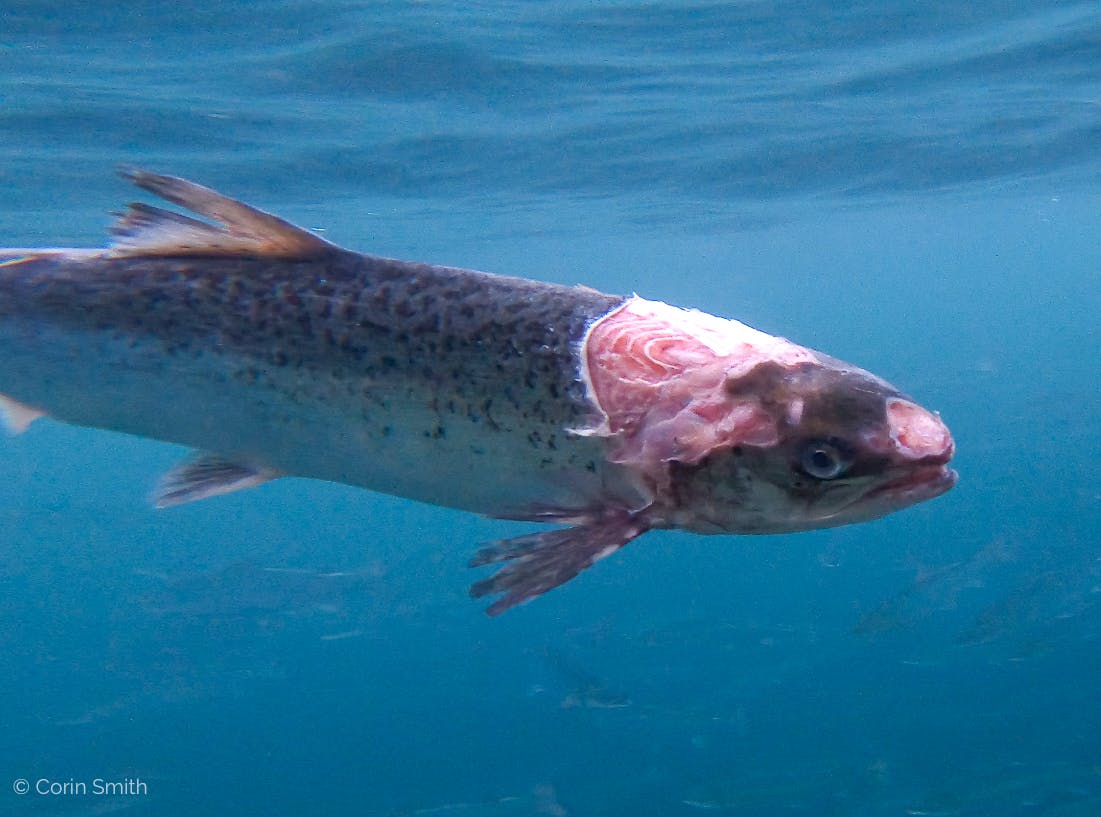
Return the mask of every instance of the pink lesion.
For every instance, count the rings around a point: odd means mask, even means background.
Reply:
[[[737,323],[636,298],[592,326],[585,342],[586,377],[592,395],[606,416],[605,427],[596,432],[610,436],[611,461],[636,466],[660,484],[669,461],[695,464],[712,452],[742,444],[766,446],[778,442],[777,420],[752,394],[740,394],[731,384],[764,360],[800,360],[807,350]]]
[[[946,460],[951,457],[954,445],[950,432],[938,416],[907,400],[897,398],[887,401],[887,415],[891,438],[895,443],[898,451],[909,459],[919,459],[934,458]]]

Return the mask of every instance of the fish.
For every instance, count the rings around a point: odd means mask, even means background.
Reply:
[[[652,529],[680,529],[702,534],[788,533],[866,521],[943,494],[956,483],[953,438],[940,416],[864,369],[729,319],[640,297],[353,252],[273,215],[182,178],[124,167],[123,178],[179,209],[135,200],[118,215],[105,248],[0,249],[0,410],[15,433],[42,417],[184,445],[195,452],[164,476],[153,498],[158,507],[173,506],[293,477],[331,481],[496,518],[559,525],[484,545],[469,562],[497,571],[470,586],[474,598],[493,597],[486,611],[494,616],[559,586]]]
[[[545,663],[569,690],[559,704],[560,708],[615,709],[629,707],[632,703],[630,696],[619,690],[615,689],[604,679],[583,667],[580,662],[556,648],[548,646],[543,653]]]
[[[319,613],[341,619],[347,612],[348,600],[369,597],[372,579],[377,578],[369,572],[322,572],[313,570],[264,567],[248,561],[236,561],[217,570],[194,572],[179,576],[156,576],[160,584],[141,598],[144,611],[158,617],[214,618],[261,617],[275,614],[290,617],[308,617]]]

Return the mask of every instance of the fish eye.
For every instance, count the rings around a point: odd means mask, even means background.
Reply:
[[[800,467],[807,475],[820,480],[831,480],[840,476],[848,469],[848,463],[838,448],[829,442],[816,440],[805,444],[800,455]]]

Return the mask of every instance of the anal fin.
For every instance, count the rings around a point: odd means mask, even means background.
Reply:
[[[203,453],[182,462],[170,470],[162,479],[153,497],[156,508],[165,508],[253,487],[280,477],[280,473],[260,466],[243,465],[218,455]]]
[[[2,417],[3,423],[11,434],[21,434],[37,419],[47,416],[44,411],[28,406],[0,393],[0,417]]]
[[[494,616],[540,595],[568,581],[584,570],[645,532],[649,527],[636,516],[625,511],[573,527],[542,532],[494,542],[478,551],[470,562],[471,567],[502,563],[508,563],[491,577],[473,584],[470,589],[471,596],[476,598],[499,593],[505,594],[488,607],[486,613]]]

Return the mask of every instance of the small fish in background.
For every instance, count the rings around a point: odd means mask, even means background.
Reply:
[[[470,817],[532,817],[532,815],[547,815],[547,817],[568,817],[568,813],[558,801],[554,786],[548,783],[539,783],[534,786],[529,794],[504,796],[489,800],[475,801],[457,801],[393,812],[389,817],[443,817],[447,815],[470,815]]]
[[[939,417],[881,379],[857,367],[734,321],[645,299],[350,252],[267,213],[180,178],[127,169],[131,182],[208,220],[133,202],[112,228],[114,242],[105,249],[0,249],[0,407],[16,432],[41,416],[183,444],[200,452],[167,474],[155,496],[158,507],[177,505],[293,476],[334,481],[494,517],[566,526],[494,543],[475,554],[471,566],[503,565],[470,589],[474,597],[498,595],[487,611],[495,615],[554,588],[649,530],[677,528],[704,534],[793,532],[866,521],[940,495],[955,485],[952,436]]]
[[[632,702],[630,696],[614,687],[606,680],[584,668],[578,660],[568,656],[557,648],[547,647],[544,653],[545,663],[557,677],[561,685],[569,690],[559,704],[562,709],[584,708],[589,709],[616,709],[630,706]]]
[[[1035,541],[1039,534],[1018,531],[999,535],[969,558],[931,568],[921,567],[912,583],[861,617],[852,632],[870,638],[914,628],[938,618],[952,630],[952,642],[961,648],[997,644],[1001,658],[991,655],[991,660],[1023,661],[1049,654],[1057,643],[1068,640],[1095,641],[1101,628],[1101,563],[1091,542],[1076,540],[1071,533],[1061,542],[1043,548],[1023,547],[1020,541]]]
[[[193,572],[173,577],[159,577],[159,586],[145,594],[142,600],[143,609],[154,615],[210,618],[279,616],[288,617],[318,617],[340,621],[364,610],[358,610],[377,584],[377,576],[369,572],[326,572],[304,569],[266,567],[247,561],[239,561],[214,570]]]
[[[1034,554],[1028,564],[1022,567],[1007,588],[975,616],[973,621],[956,636],[956,643],[962,646],[975,646],[1004,641],[1014,653],[1008,660],[1023,661],[1049,653],[1058,643],[1070,640],[1094,642],[1101,636],[1101,560],[1092,541],[1072,541],[1061,542],[1060,547]]]
[[[568,812],[559,801],[555,787],[548,783],[536,784],[533,790],[535,813],[547,817],[568,817]]]
[[[862,616],[853,629],[855,635],[874,636],[910,627],[929,618],[937,613],[956,609],[964,593],[984,589],[991,577],[1000,567],[1016,562],[1019,556],[1006,537],[998,536],[966,559],[937,566],[918,566],[913,582]]]

